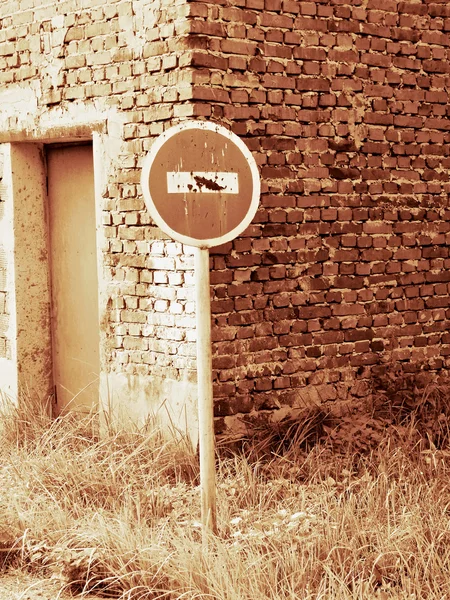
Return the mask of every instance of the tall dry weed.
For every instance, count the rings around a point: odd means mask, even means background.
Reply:
[[[367,423],[351,419],[351,411],[336,422],[318,413],[303,422],[278,423],[274,431],[256,441],[261,445],[217,458],[218,535],[211,538],[207,547],[202,543],[197,458],[187,440],[167,441],[155,425],[133,432],[109,432],[100,437],[97,415],[67,415],[55,420],[31,400],[3,414],[0,447],[0,546],[16,564],[37,574],[58,577],[62,585],[81,595],[94,591],[106,597],[126,600],[149,599],[286,600],[409,599],[441,600],[450,596],[450,450],[414,428],[420,415],[379,429],[380,439],[374,444],[370,419],[387,419],[385,412],[367,411]]]

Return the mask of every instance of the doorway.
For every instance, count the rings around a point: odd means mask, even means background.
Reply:
[[[92,144],[58,146],[46,145],[50,277],[51,283],[51,317],[52,351],[55,415],[59,414],[67,409],[86,411],[98,404],[100,363],[99,356],[99,314],[94,169]]]

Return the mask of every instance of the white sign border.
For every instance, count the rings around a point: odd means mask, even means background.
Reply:
[[[236,134],[219,124],[204,121],[188,120],[171,127],[158,137],[145,157],[142,165],[141,180],[141,187],[146,207],[157,226],[165,233],[175,240],[187,245],[202,248],[209,248],[223,244],[235,238],[249,226],[259,206],[261,187],[259,172],[256,162],[252,154],[245,144]],[[247,162],[251,171],[253,190],[250,206],[245,216],[235,228],[223,236],[207,239],[199,239],[183,235],[172,229],[160,215],[150,193],[149,184],[150,170],[159,151],[169,139],[180,132],[191,129],[201,129],[213,131],[227,138],[239,148]]]

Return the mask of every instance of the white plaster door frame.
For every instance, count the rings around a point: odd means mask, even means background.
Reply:
[[[40,132],[36,137],[30,137],[30,130],[8,136],[8,132],[0,132],[0,140],[5,152],[4,180],[6,187],[6,211],[8,216],[3,225],[2,232],[8,239],[8,254],[9,258],[7,282],[8,286],[10,317],[9,335],[11,342],[11,358],[0,363],[0,390],[7,384],[9,394],[17,403],[23,392],[30,394],[44,402],[53,394],[53,387],[50,308],[51,304],[48,222],[47,189],[44,144],[91,142],[93,146],[95,193],[95,220],[97,255],[100,347],[101,365],[105,355],[102,350],[107,333],[101,332],[100,324],[104,319],[107,303],[106,284],[103,280],[103,241],[102,214],[104,190],[111,166],[110,153],[105,123],[89,125],[55,128]]]

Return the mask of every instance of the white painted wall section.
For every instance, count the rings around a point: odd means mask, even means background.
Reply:
[[[147,423],[159,424],[168,437],[174,437],[187,435],[194,447],[197,447],[199,430],[197,404],[197,384],[187,379],[178,381],[153,375],[134,375],[123,373],[102,373],[100,380],[100,391],[104,420],[114,428],[119,428],[131,429],[143,427]]]
[[[3,144],[2,148],[4,156],[4,168],[3,179],[4,193],[2,211],[0,221],[0,243],[5,259],[4,270],[6,273],[6,289],[8,296],[8,310],[9,314],[8,323],[8,327],[6,334],[10,349],[10,356],[6,358],[0,358],[0,392],[5,394],[13,399],[17,399],[18,395],[18,383],[16,339],[16,330],[15,297],[13,284],[15,279],[14,274],[14,241],[12,184],[11,175],[11,148],[9,144]]]

